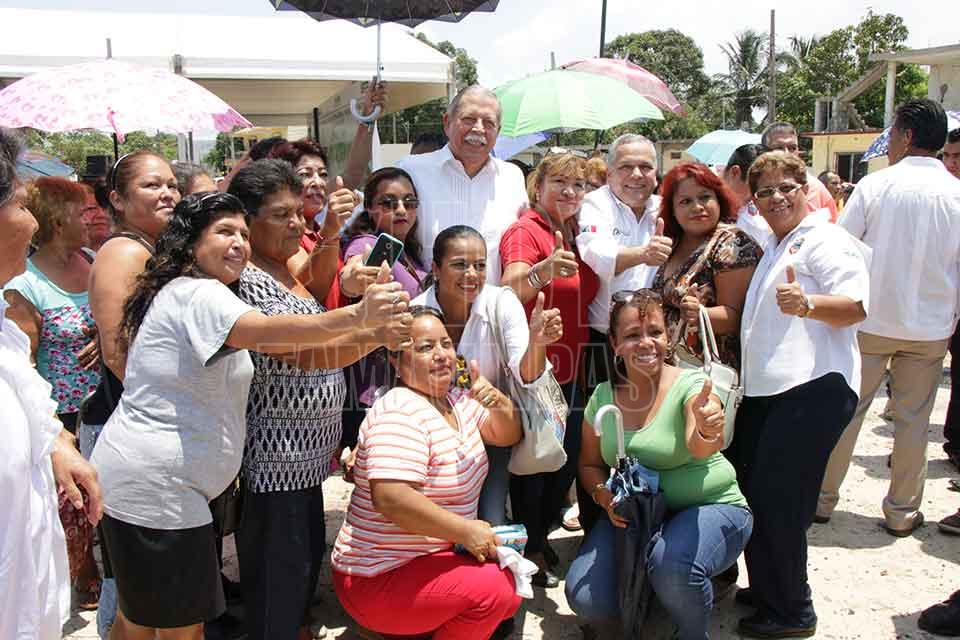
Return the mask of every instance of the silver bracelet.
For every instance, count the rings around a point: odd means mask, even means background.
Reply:
[[[541,290],[553,280],[551,279],[544,282],[536,272],[536,265],[535,265],[529,269],[527,280],[530,286],[537,290]]]

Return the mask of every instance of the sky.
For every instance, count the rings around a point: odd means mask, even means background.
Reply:
[[[733,40],[737,32],[747,27],[766,32],[769,28],[771,8],[776,10],[777,48],[785,48],[790,35],[823,35],[837,28],[857,23],[870,7],[876,13],[894,13],[903,17],[910,31],[908,47],[921,48],[959,43],[960,3],[955,0],[810,0],[783,2],[744,0],[721,2],[690,1],[684,2],[642,2],[638,0],[608,0],[607,42],[624,33],[675,28],[695,39],[703,52],[707,74],[726,72],[726,63],[720,45]],[[489,87],[550,68],[552,51],[558,64],[599,54],[601,0],[502,0],[495,14],[473,14],[456,24],[429,22],[417,28],[434,41],[448,40],[468,51],[478,62],[480,82]],[[132,12],[157,12],[160,5],[164,12],[246,15],[263,15],[266,19],[273,11],[268,0],[146,0],[84,0],[83,8]],[[0,7],[76,9],[76,0],[0,0]]]

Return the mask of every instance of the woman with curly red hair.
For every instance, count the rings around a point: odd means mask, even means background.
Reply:
[[[722,180],[706,164],[684,163],[673,168],[665,177],[662,183],[660,216],[665,235],[673,240],[674,249],[669,259],[657,272],[653,287],[663,295],[663,306],[671,349],[682,345],[695,356],[702,357],[698,332],[698,306],[705,306],[717,339],[720,359],[726,364],[739,368],[740,357],[739,336],[740,316],[749,283],[762,254],[759,245],[734,225],[737,211],[736,200]]]

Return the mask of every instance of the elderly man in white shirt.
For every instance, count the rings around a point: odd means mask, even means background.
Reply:
[[[600,278],[600,289],[588,308],[591,339],[586,361],[588,374],[587,387],[591,389],[608,379],[604,346],[607,342],[610,302],[613,294],[622,290],[634,290],[651,286],[657,270],[669,257],[672,250],[672,240],[663,235],[663,222],[658,222],[660,197],[655,195],[657,163],[655,147],[647,138],[636,134],[623,134],[611,144],[607,158],[608,169],[606,185],[591,192],[584,199],[579,216],[580,231],[577,238],[577,245],[582,258]]]
[[[443,118],[444,130],[448,139],[447,145],[431,153],[409,156],[396,163],[413,177],[420,202],[417,231],[422,248],[422,264],[431,265],[434,240],[442,230],[455,225],[471,226],[481,232],[487,247],[487,280],[495,284],[500,282],[499,244],[502,234],[518,217],[519,211],[526,206],[527,196],[523,174],[518,167],[490,156],[500,130],[501,110],[497,96],[487,89],[475,85],[463,89],[451,102]]]
[[[890,486],[882,505],[887,532],[899,537],[908,535],[924,521],[920,508],[924,489],[929,419],[942,373],[942,362],[957,320],[960,275],[960,184],[935,157],[946,138],[946,116],[941,106],[931,100],[914,100],[899,106],[891,132],[888,156],[892,166],[862,179],[846,205],[841,225],[872,248],[871,288],[884,294],[875,296],[867,321],[862,324],[858,338],[862,357],[862,379],[859,404],[851,422],[831,456],[818,505],[819,521],[827,520],[837,503],[840,487],[848,467],[863,418],[883,379],[889,362],[892,412],[895,431]]]

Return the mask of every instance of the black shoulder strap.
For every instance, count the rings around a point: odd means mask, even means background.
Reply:
[[[120,231],[111,235],[110,239],[118,237],[121,237],[133,240],[139,243],[152,255],[154,254],[154,247],[141,237],[133,233],[124,231]]]

